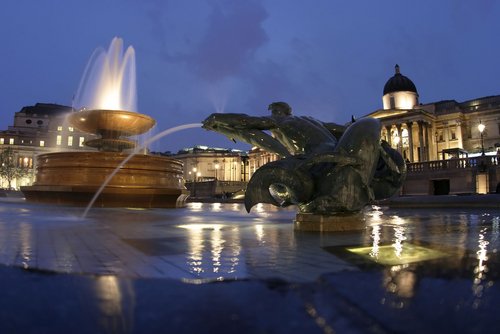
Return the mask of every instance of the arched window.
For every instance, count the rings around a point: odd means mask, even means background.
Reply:
[[[392,129],[394,130],[391,130],[391,147],[395,149],[399,149],[398,148],[401,142],[401,139],[397,130],[396,129]]]
[[[402,139],[402,143],[403,147],[408,147],[409,145],[409,134],[407,129],[405,127],[403,130],[402,128],[402,133],[401,135]]]

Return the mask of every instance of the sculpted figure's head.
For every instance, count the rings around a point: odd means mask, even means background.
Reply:
[[[287,103],[283,102],[274,102],[269,105],[268,110],[271,110],[272,114],[272,115],[281,116],[288,116],[292,114],[292,110],[290,106]]]

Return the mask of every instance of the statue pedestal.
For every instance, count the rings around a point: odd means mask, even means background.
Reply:
[[[361,213],[327,215],[301,213],[297,213],[293,228],[297,231],[309,231],[332,232],[362,230],[366,228],[366,223],[364,214],[360,212]]]

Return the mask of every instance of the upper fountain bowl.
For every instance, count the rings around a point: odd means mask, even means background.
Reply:
[[[76,128],[82,131],[90,133],[103,135],[103,138],[106,134],[113,133],[125,136],[140,135],[150,130],[156,123],[154,119],[146,115],[135,112],[120,110],[101,110],[93,109],[91,110],[83,110],[76,112],[70,114],[68,118],[69,123]]]

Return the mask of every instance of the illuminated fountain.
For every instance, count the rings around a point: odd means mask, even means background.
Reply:
[[[141,149],[134,140],[127,138],[148,132],[156,123],[153,118],[137,112],[135,77],[135,59],[134,50],[130,45],[123,54],[123,40],[114,37],[108,50],[97,49],[91,58],[82,78],[73,106],[75,112],[69,114],[68,121],[70,125],[84,132],[100,135],[100,138],[84,142],[86,146],[98,149],[98,151],[78,152],[59,152],[37,155],[36,179],[33,185],[21,189],[28,201],[55,203],[77,205],[86,205],[93,199],[96,206],[107,207],[179,207],[184,206],[188,193],[184,185],[182,163],[175,159],[136,153]],[[109,181],[108,176],[114,173],[119,166],[119,169]],[[100,190],[97,199],[92,198]],[[122,152],[133,149],[132,153]],[[120,166],[127,159],[126,163]]]

